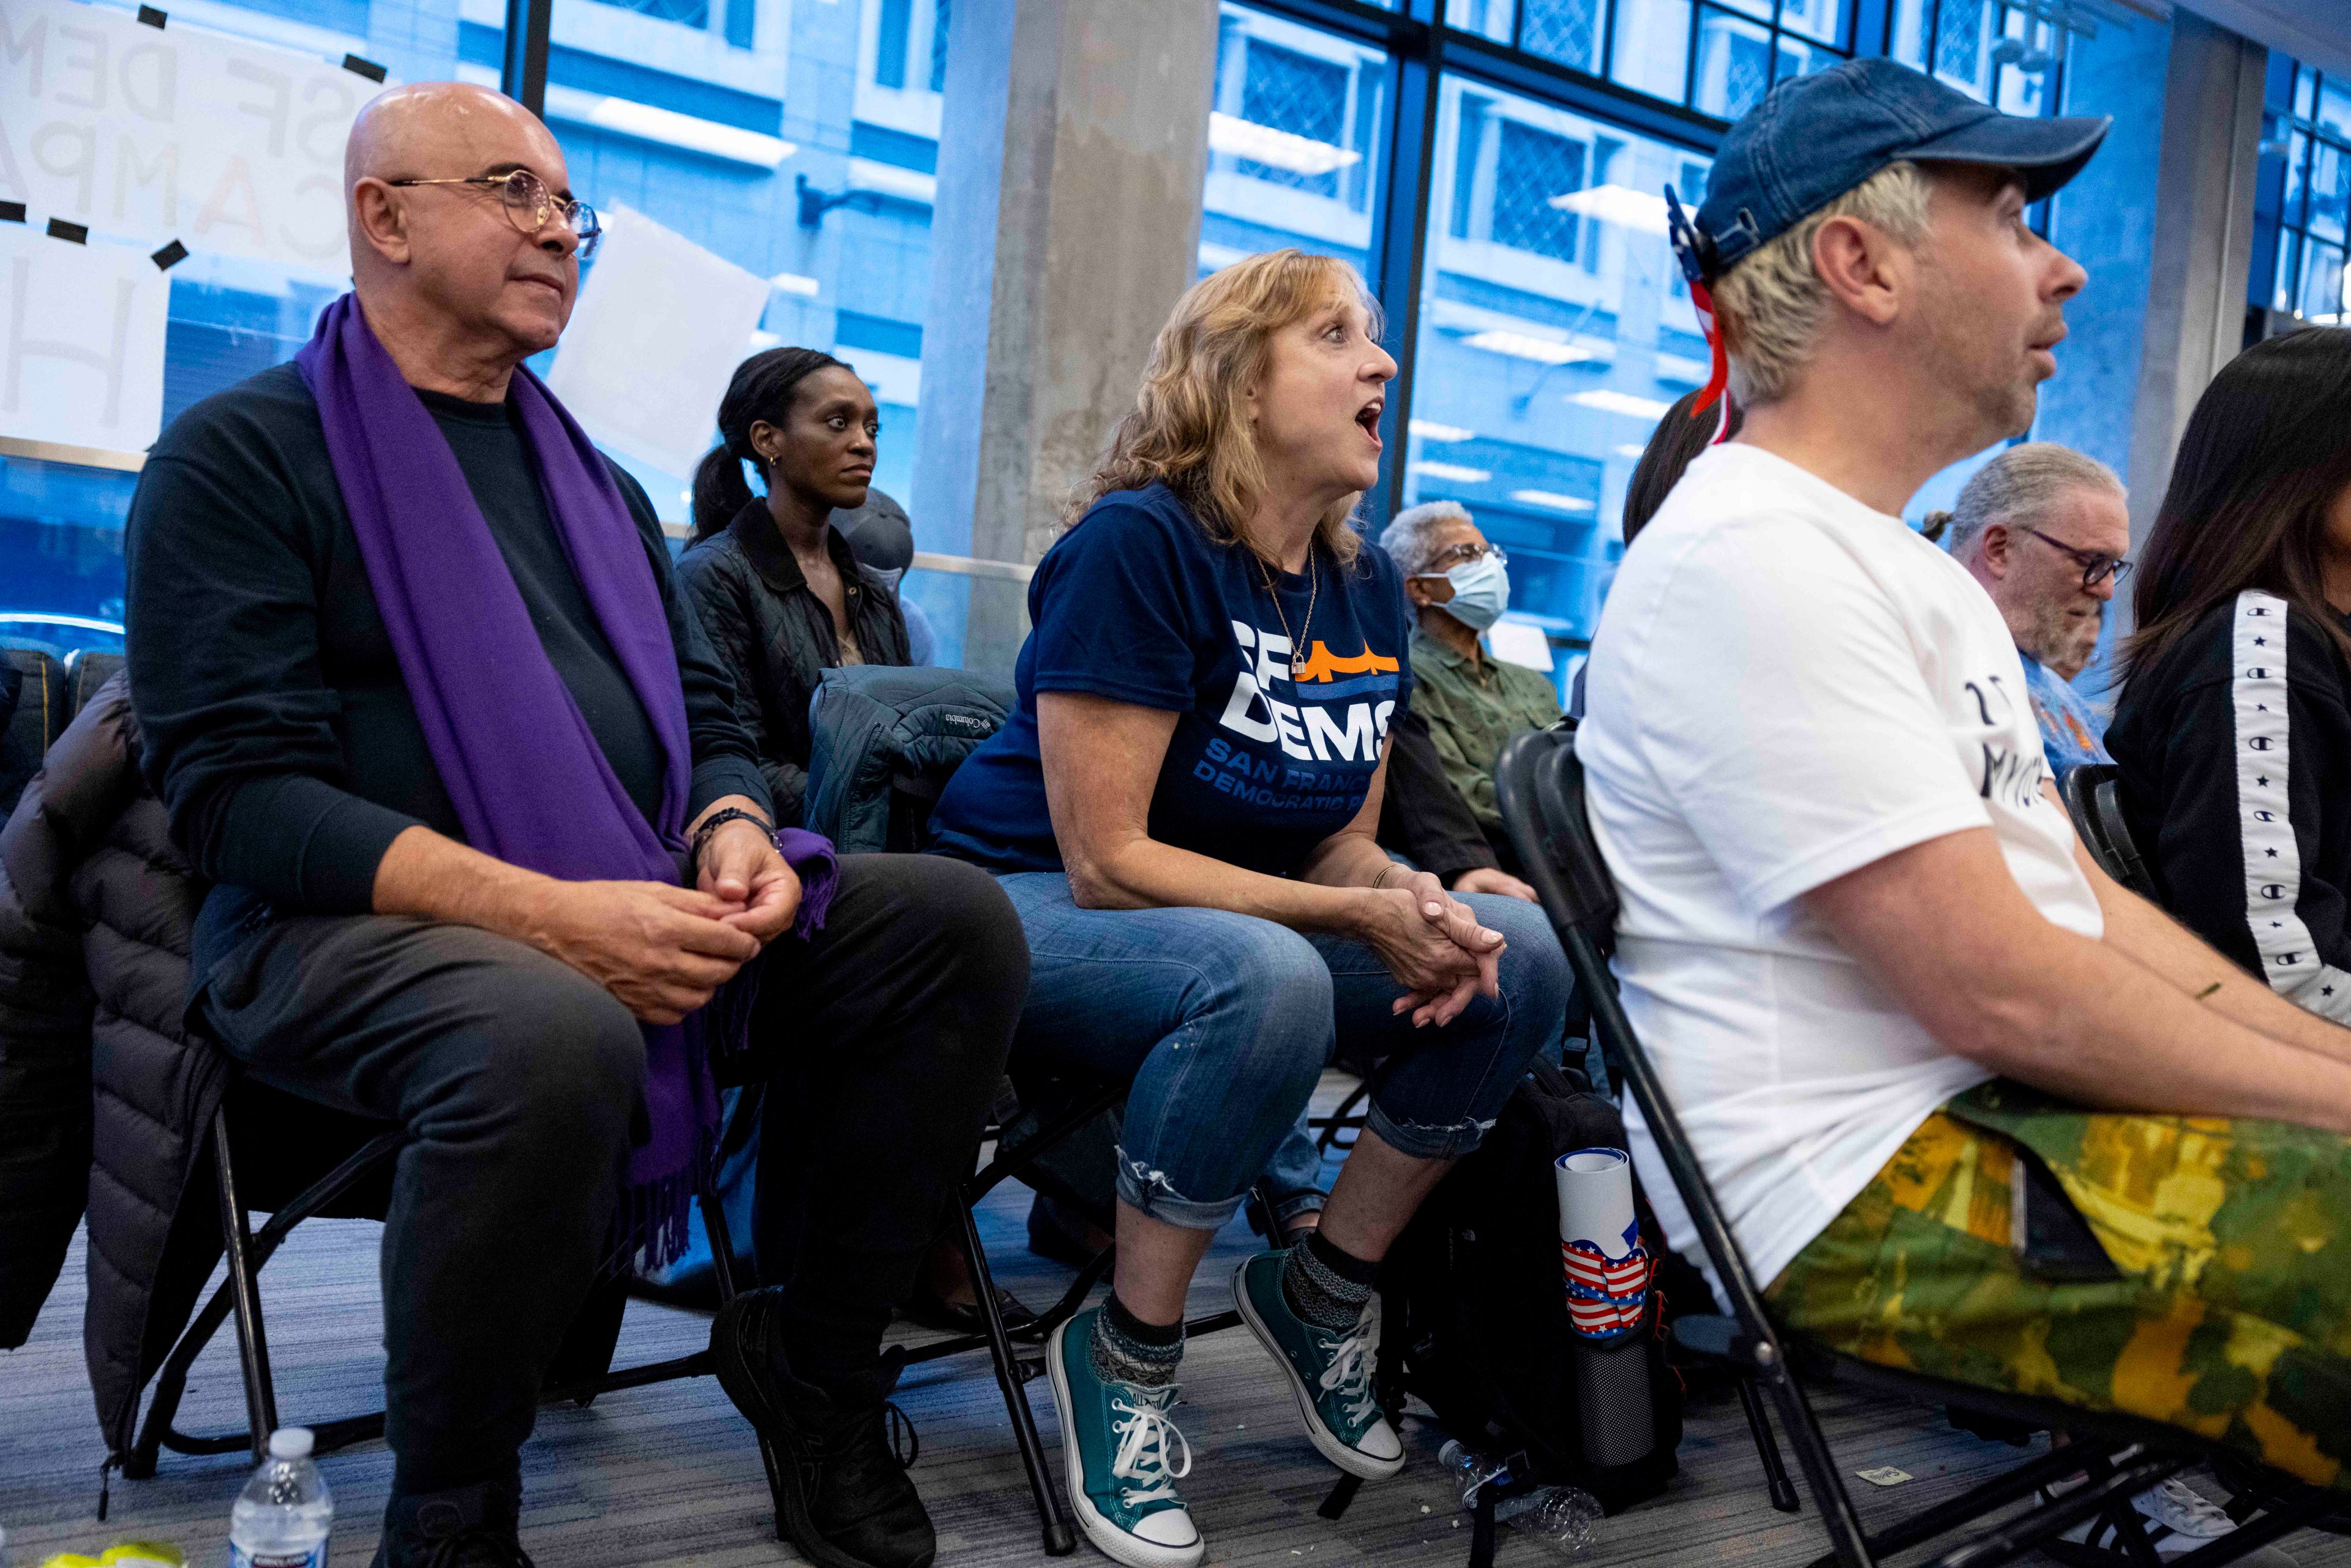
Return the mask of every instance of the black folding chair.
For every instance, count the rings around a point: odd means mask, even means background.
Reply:
[[[2129,1498],[2211,1455],[2214,1446],[2178,1427],[2005,1394],[1869,1364],[1780,1333],[1651,1063],[1623,1010],[1607,965],[1619,906],[1614,883],[1590,831],[1571,728],[1525,734],[1510,743],[1497,763],[1498,802],[1504,822],[1591,1006],[1595,1030],[1621,1055],[1625,1079],[1729,1303],[1729,1315],[1684,1315],[1674,1327],[1683,1347],[1722,1361],[1767,1396],[1793,1445],[1832,1547],[1813,1567],[1872,1568],[1885,1556],[1970,1529],[1987,1516],[2070,1474],[2087,1473],[2087,1482],[1998,1524],[1965,1535],[1934,1561],[1935,1568],[1989,1568],[2015,1560],[2095,1515],[2111,1520],[2137,1562],[2156,1563]],[[1793,1350],[1808,1380],[1834,1380],[2000,1422],[2065,1432],[2074,1440],[1874,1533],[1864,1529],[1792,1362]],[[2172,1564],[2170,1568],[2214,1568],[2334,1511],[2339,1499],[2326,1490],[2275,1476],[2277,1490],[2259,1516]]]
[[[156,1375],[152,1397],[136,1441],[122,1465],[126,1479],[152,1478],[162,1448],[190,1455],[216,1455],[247,1448],[258,1464],[279,1421],[259,1285],[262,1268],[297,1225],[331,1208],[362,1183],[382,1176],[407,1141],[403,1130],[386,1124],[319,1178],[275,1208],[260,1229],[253,1230],[233,1148],[232,1116],[239,1082],[234,1071],[210,1129],[212,1163],[226,1262],[226,1277],[186,1325]],[[635,1367],[610,1370],[608,1358],[623,1301],[617,1285],[601,1292],[568,1339],[542,1402],[588,1404],[600,1394],[713,1374],[708,1350]],[[174,1425],[191,1367],[224,1322],[234,1317],[247,1416],[245,1431],[206,1436],[183,1434]],[[731,1300],[737,1291],[737,1269],[719,1206],[705,1186],[699,1195],[720,1301]],[[328,1452],[382,1436],[386,1417],[379,1412],[312,1424],[315,1453]],[[778,1538],[782,1540],[779,1460],[764,1435],[758,1440],[772,1496],[778,1495]],[[603,1371],[566,1376],[563,1362],[574,1359],[584,1331],[586,1355]],[[602,1322],[589,1321],[599,1306]]]
[[[2083,764],[2067,772],[2059,790],[2078,835],[2094,861],[2115,881],[2153,902],[2157,897],[2152,879],[2135,844],[2119,802],[2120,768],[2110,764]]]

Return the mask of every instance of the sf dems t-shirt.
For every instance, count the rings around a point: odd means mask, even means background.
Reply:
[[[1151,801],[1147,828],[1155,840],[1265,873],[1289,874],[1362,808],[1392,716],[1409,694],[1408,617],[1400,577],[1384,552],[1368,545],[1343,569],[1318,546],[1312,573],[1273,574],[1279,613],[1258,557],[1245,548],[1214,541],[1175,493],[1159,485],[1106,496],[1045,553],[1029,590],[1033,629],[1016,664],[1017,707],[1009,722],[956,772],[934,813],[935,849],[998,871],[1061,871],[1063,863],[1052,834],[1040,757],[1036,703],[1040,693],[1080,693],[1179,715]],[[1306,644],[1305,666],[1294,676],[1283,620]]]

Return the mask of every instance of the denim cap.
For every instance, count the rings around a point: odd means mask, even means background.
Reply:
[[[1855,58],[1825,71],[1783,81],[1729,130],[1712,167],[1706,199],[1696,214],[1694,235],[1676,225],[1675,246],[1685,270],[1699,282],[1712,282],[1750,253],[1896,162],[1906,160],[1992,166],[2018,171],[2032,203],[2048,196],[2074,176],[2099,146],[2112,123],[2109,117],[2044,118],[2007,115],[1891,58]]]

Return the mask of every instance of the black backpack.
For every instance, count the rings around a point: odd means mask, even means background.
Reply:
[[[1609,1515],[1660,1492],[1676,1474],[1684,1388],[1665,1357],[1665,1291],[1653,1275],[1644,1321],[1620,1339],[1591,1343],[1573,1331],[1566,1308],[1552,1161],[1581,1147],[1626,1147],[1621,1113],[1576,1075],[1538,1061],[1478,1148],[1442,1180],[1392,1249],[1382,1271],[1382,1375],[1391,1391],[1416,1396],[1466,1448],[1514,1461],[1512,1492],[1545,1484],[1573,1485],[1591,1493]],[[1626,1452],[1619,1426],[1613,1454],[1586,1441],[1586,1392],[1597,1380],[1616,1399],[1647,1398],[1650,1435],[1646,1448]],[[1667,1260],[1660,1229],[1635,1181],[1635,1213],[1651,1256]],[[1596,1343],[1599,1357],[1579,1354]],[[1683,1305],[1708,1310],[1703,1299]]]

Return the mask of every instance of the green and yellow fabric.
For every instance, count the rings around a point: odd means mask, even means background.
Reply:
[[[1994,1082],[1957,1097],[1927,1121],[1865,1188],[1769,1288],[1773,1311],[1790,1329],[1871,1363],[2181,1427],[2306,1481],[2351,1490],[2351,1139],[2283,1124],[2216,1118],[2087,1113],[2012,1083]],[[2022,1246],[2027,1159],[2052,1174],[2112,1269],[2049,1265]]]

